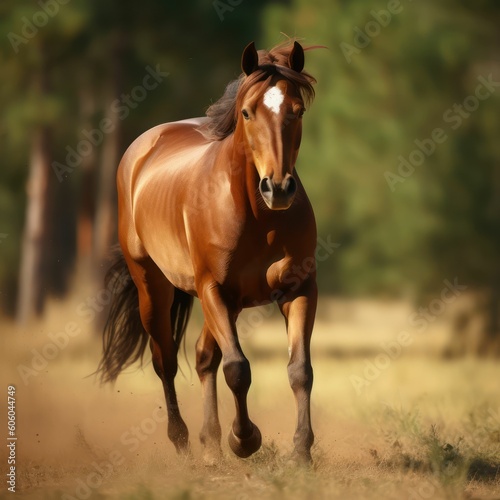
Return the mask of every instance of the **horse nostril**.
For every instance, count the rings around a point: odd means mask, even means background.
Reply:
[[[288,177],[285,183],[284,190],[284,191],[287,196],[291,196],[295,193],[297,189],[297,185],[295,179],[291,176],[289,177]]]
[[[273,191],[271,181],[269,177],[264,177],[260,182],[260,189],[261,193],[265,193],[269,192],[270,193]]]

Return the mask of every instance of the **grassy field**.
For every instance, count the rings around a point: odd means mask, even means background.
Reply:
[[[17,497],[33,499],[79,498],[143,500],[161,499],[234,498],[242,500],[255,498],[424,499],[500,499],[500,366],[496,361],[469,359],[445,361],[438,354],[449,338],[445,316],[421,333],[414,332],[407,323],[410,306],[398,303],[327,300],[320,307],[313,345],[315,380],[313,395],[313,423],[317,441],[313,449],[314,467],[302,470],[288,463],[295,418],[295,406],[286,375],[287,353],[283,322],[274,314],[261,323],[259,316],[241,320],[242,344],[252,366],[253,383],[248,397],[251,416],[261,429],[264,443],[262,450],[249,459],[241,460],[230,454],[225,437],[234,414],[233,398],[221,377],[219,387],[220,413],[223,430],[224,462],[214,467],[203,466],[198,438],[202,417],[199,384],[194,368],[192,347],[201,321],[197,311],[189,330],[187,348],[190,367],[183,358],[177,384],[181,410],[191,432],[192,457],[179,458],[168,440],[160,384],[149,365],[122,375],[114,387],[99,387],[89,374],[95,369],[101,347],[90,322],[75,313],[79,301],[52,304],[45,320],[20,331],[6,321],[2,321],[2,389],[6,394],[8,384],[16,385],[17,429]],[[6,434],[6,395],[1,397],[2,436]],[[7,458],[1,460],[0,471],[5,478]],[[46,348],[57,337],[62,347]],[[0,498],[12,498],[2,485]]]

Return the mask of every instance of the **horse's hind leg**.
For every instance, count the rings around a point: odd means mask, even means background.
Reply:
[[[174,384],[174,380],[177,370],[177,361],[176,359],[177,349],[174,342],[157,342],[152,337],[150,345],[152,352],[153,364],[155,371],[162,381],[165,395],[168,415],[168,435],[179,453],[189,451],[189,437],[187,427],[180,414]]]
[[[221,442],[221,428],[218,416],[217,401],[217,389],[216,385],[217,371],[221,361],[222,355],[221,351],[207,325],[205,324],[196,345],[196,369],[201,382],[204,412],[204,419],[202,429],[200,433],[200,440],[204,448],[204,459],[207,464],[217,463],[221,456],[220,440]]]
[[[170,311],[174,298],[174,287],[157,267],[151,259],[146,259],[145,261],[128,263],[130,270],[139,293],[139,304],[141,319],[144,327],[151,337],[150,342],[153,364],[155,371],[163,383],[168,416],[168,436],[175,446],[178,452],[189,451],[188,429],[180,414],[174,383],[178,367],[177,360],[178,349],[173,336]]]

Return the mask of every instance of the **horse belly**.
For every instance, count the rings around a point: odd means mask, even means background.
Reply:
[[[138,236],[148,256],[151,257],[169,281],[176,287],[189,293],[195,293],[194,278],[194,271],[185,230],[182,210],[178,209],[182,203],[175,188],[176,182],[159,184],[159,188],[137,193],[134,215],[134,220]]]
[[[169,281],[171,283],[177,288],[194,296],[198,296],[196,290],[194,276],[177,272],[167,269],[162,269],[163,273]]]

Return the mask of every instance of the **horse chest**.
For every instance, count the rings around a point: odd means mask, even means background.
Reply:
[[[281,245],[262,242],[261,246],[253,244],[252,250],[248,251],[246,245],[239,255],[237,252],[228,270],[228,281],[231,287],[238,295],[243,307],[248,307],[277,300],[290,290],[296,290],[314,269],[314,257],[308,258]]]

